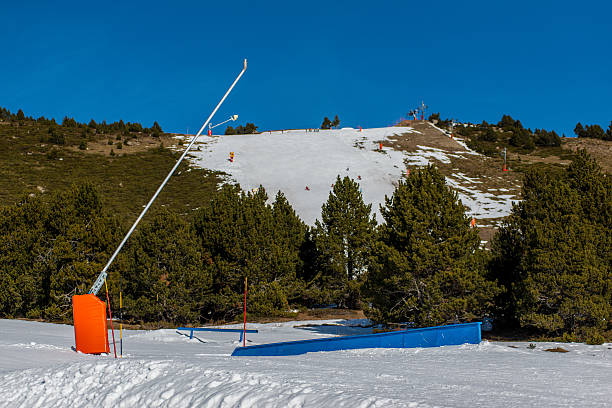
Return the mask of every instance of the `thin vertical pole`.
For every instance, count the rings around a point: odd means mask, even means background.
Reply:
[[[120,291],[120,356],[122,359],[122,320],[123,322],[122,313],[122,277],[120,274],[120,283],[119,281],[120,289],[119,287]]]
[[[116,359],[117,357],[114,334],[112,318],[108,290],[107,284],[105,279],[104,283],[105,283],[106,294],[108,307],[110,323],[113,341],[114,355]]]
[[[246,343],[246,311],[247,291],[247,278],[245,275],[245,287],[244,306],[244,314],[243,333],[243,347],[245,347]]]

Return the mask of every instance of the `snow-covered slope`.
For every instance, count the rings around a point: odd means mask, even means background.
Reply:
[[[315,218],[320,218],[321,206],[327,199],[337,175],[350,177],[360,182],[365,202],[373,204],[373,210],[378,211],[378,205],[383,203],[385,194],[390,195],[394,188],[393,183],[397,181],[405,170],[402,153],[387,148],[380,152],[378,143],[395,134],[414,132],[412,128],[382,128],[378,129],[365,129],[361,132],[357,129],[322,130],[318,131],[295,130],[271,132],[253,135],[236,135],[202,138],[201,150],[193,153],[197,158],[192,162],[201,167],[223,171],[248,191],[263,185],[271,198],[281,189],[302,219],[309,224],[314,224]],[[235,153],[234,162],[229,161],[230,151]]]
[[[384,203],[385,195],[391,195],[400,177],[405,174],[407,166],[421,166],[430,163],[449,164],[454,160],[482,160],[482,156],[470,150],[459,140],[454,140],[444,149],[428,145],[428,139],[433,132],[432,138],[450,139],[443,131],[425,123],[419,123],[419,130],[412,127],[394,127],[367,129],[305,130],[272,131],[254,135],[203,136],[198,141],[199,149],[191,154],[192,163],[197,166],[228,173],[228,181],[239,183],[243,189],[249,191],[263,185],[271,199],[281,189],[301,218],[311,226],[320,215],[321,206],[327,199],[337,175],[348,176],[359,182],[366,203],[371,203],[378,222],[382,221],[378,207]],[[479,220],[501,218],[510,212],[512,200],[517,198],[512,194],[499,195],[486,190],[480,190],[476,184],[481,182],[458,171],[447,175],[448,184],[456,190],[472,216]],[[415,136],[425,140],[413,150],[398,147],[395,142]],[[234,152],[234,162],[230,161],[230,152]],[[382,151],[378,148],[380,142],[384,143]]]
[[[504,407],[607,407],[611,402],[612,345],[592,346],[581,344],[538,343],[535,349],[529,349],[525,343],[494,343],[423,349],[372,349],[319,353],[285,357],[231,357],[230,353],[238,344],[237,334],[202,332],[192,339],[174,330],[124,331],[124,358],[116,360],[110,356],[83,355],[70,350],[74,343],[72,326],[0,319],[0,407],[189,407]],[[248,325],[261,331],[248,337],[251,344],[359,333],[369,330],[357,326],[363,321],[314,321]],[[543,350],[558,346],[568,349],[569,353],[551,353]]]

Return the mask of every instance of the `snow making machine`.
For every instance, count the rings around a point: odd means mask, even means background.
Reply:
[[[75,350],[90,354],[109,353],[110,349],[108,337],[106,308],[108,308],[114,347],[114,331],[112,325],[112,318],[106,281],[108,269],[128,239],[159,194],[185,157],[197,139],[206,128],[217,111],[247,69],[247,60],[244,58],[243,68],[198,132],[194,137],[143,210],[110,258],[87,294],[73,296],[73,312],[75,336]],[[106,291],[106,304],[96,296],[104,284]],[[234,114],[229,120],[236,120],[238,116]]]

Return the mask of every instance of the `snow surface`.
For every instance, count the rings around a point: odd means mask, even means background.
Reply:
[[[609,407],[612,400],[612,343],[594,347],[583,344],[538,343],[535,349],[529,349],[526,343],[489,343],[421,349],[369,349],[315,353],[284,357],[230,357],[232,350],[239,345],[237,333],[200,332],[190,341],[188,334],[169,329],[152,331],[124,331],[124,358],[115,360],[111,355],[92,356],[73,352],[73,326],[0,319],[0,407],[156,407],[420,407]],[[248,335],[249,344],[363,333],[371,329],[359,327],[364,321],[327,320],[321,321],[249,324],[248,329],[258,328],[259,333]],[[558,346],[568,349],[569,353],[551,353],[543,350]]]
[[[408,127],[396,127],[358,130],[350,128],[318,131],[295,130],[264,132],[260,134],[205,137],[197,141],[201,150],[190,152],[195,158],[191,162],[201,167],[225,172],[245,190],[250,191],[263,185],[272,200],[279,189],[283,192],[296,211],[306,223],[313,225],[316,218],[320,217],[321,207],[327,199],[337,176],[349,176],[360,183],[365,203],[373,203],[372,210],[377,213],[377,221],[382,221],[377,207],[384,202],[384,196],[393,194],[394,185],[405,170],[404,153],[387,148],[377,152],[380,143],[390,136],[417,131]],[[229,161],[230,151],[235,153],[234,163]]]
[[[407,164],[411,166],[423,166],[434,162],[451,163],[451,157],[465,158],[479,153],[471,151],[458,139],[457,150],[447,151],[419,144],[415,152],[397,151],[388,147],[379,150],[379,142],[396,140],[400,134],[421,133],[410,127],[388,127],[358,130],[350,128],[314,131],[304,130],[274,131],[251,135],[202,136],[196,143],[200,150],[190,152],[191,162],[196,166],[227,173],[227,181],[239,183],[245,191],[252,191],[263,184],[271,201],[279,190],[283,192],[298,214],[308,224],[312,226],[320,215],[322,206],[327,199],[337,176],[348,176],[359,182],[365,203],[372,203],[372,209],[379,223],[383,221],[378,208],[384,204],[384,198],[391,195]],[[458,173],[459,182],[452,177],[448,177],[448,184],[457,189],[463,204],[469,208],[468,214],[477,218],[500,218],[509,214],[514,196],[501,199],[489,193],[479,191],[472,184],[481,182]],[[470,183],[470,187],[456,188],[464,182]],[[235,152],[234,162],[229,161],[230,152]]]

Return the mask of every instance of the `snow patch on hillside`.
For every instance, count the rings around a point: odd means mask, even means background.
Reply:
[[[389,147],[379,148],[379,143],[398,140],[399,135],[421,134],[411,127],[387,127],[360,130],[349,128],[326,130],[293,130],[264,132],[260,134],[244,135],[204,136],[196,142],[199,149],[190,153],[192,163],[197,166],[227,173],[226,181],[239,183],[245,191],[253,191],[263,184],[271,201],[278,190],[283,192],[298,214],[308,224],[312,226],[320,215],[322,206],[327,199],[337,176],[348,176],[359,182],[365,203],[371,203],[378,222],[383,222],[378,206],[384,205],[384,198],[392,194],[399,179],[405,174],[406,166],[424,166],[431,163],[451,163],[451,158],[467,159],[470,155],[478,155],[458,141],[457,148],[449,151],[425,145],[417,145],[417,150],[412,152],[397,151]],[[464,205],[468,206],[468,215],[478,218],[494,219],[508,215],[512,205],[513,196],[500,198],[489,192],[479,190],[475,185],[482,182],[458,172],[447,178],[447,183],[456,189]],[[230,152],[234,152],[234,162],[230,161]]]
[[[405,170],[404,153],[387,148],[379,149],[379,144],[391,136],[417,131],[409,127],[366,129],[361,131],[354,129],[322,130],[317,131],[297,130],[265,132],[253,135],[235,135],[203,138],[198,141],[201,150],[192,153],[196,158],[191,160],[197,166],[224,172],[230,175],[230,179],[240,184],[244,190],[249,191],[263,185],[271,199],[281,189],[301,218],[311,226],[320,215],[321,207],[327,199],[337,176],[348,176],[359,182],[366,203],[372,203],[378,222],[382,221],[377,207],[384,202],[385,195],[391,195],[397,181]],[[234,163],[229,160],[230,152],[235,152]]]

